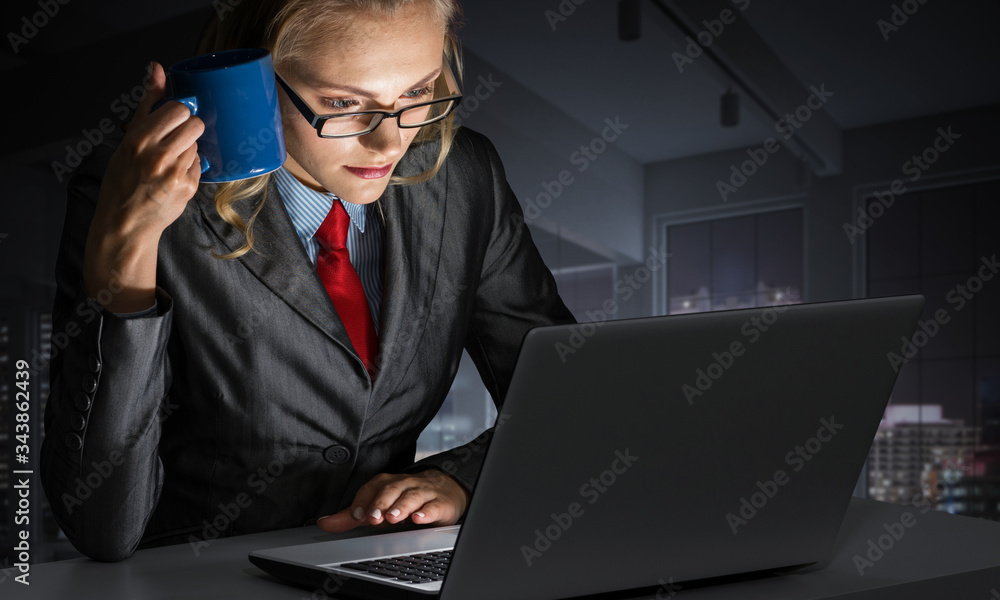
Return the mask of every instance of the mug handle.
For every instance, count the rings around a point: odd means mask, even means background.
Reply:
[[[154,104],[153,110],[157,109],[165,103],[169,101],[175,101],[184,104],[190,111],[192,116],[196,116],[198,112],[198,107],[197,98],[193,96],[188,97],[174,98],[165,98]],[[210,167],[209,161],[206,156],[199,152],[199,155],[201,163],[201,173],[205,173]]]

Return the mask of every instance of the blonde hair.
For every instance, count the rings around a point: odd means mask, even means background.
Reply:
[[[307,56],[311,49],[350,27],[354,19],[361,13],[390,18],[398,14],[400,10],[415,3],[423,3],[433,12],[445,30],[445,57],[456,66],[456,77],[461,84],[461,53],[456,34],[461,18],[460,0],[243,0],[228,12],[217,12],[206,25],[198,47],[199,54],[238,48],[260,47],[269,50],[276,68]],[[253,249],[254,239],[252,225],[263,207],[271,178],[269,174],[251,179],[217,184],[214,191],[215,208],[222,219],[244,234],[246,240],[243,246],[230,253],[215,256],[222,259],[238,258]],[[407,177],[392,175],[389,185],[401,185],[425,182],[437,174],[450,150],[457,130],[452,112],[446,119],[421,128],[411,145],[440,141],[441,146],[435,163],[424,172]],[[262,198],[246,222],[233,208],[233,204],[258,196]],[[448,90],[443,72],[434,86],[436,90]]]

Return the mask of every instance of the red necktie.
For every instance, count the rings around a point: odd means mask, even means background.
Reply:
[[[374,378],[376,353],[378,342],[370,309],[359,277],[351,262],[346,242],[350,218],[339,200],[334,199],[333,206],[314,236],[320,246],[317,262],[317,272],[327,291],[356,351],[362,360],[369,374]]]

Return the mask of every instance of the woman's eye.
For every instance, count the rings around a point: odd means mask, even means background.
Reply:
[[[360,102],[353,99],[323,99],[322,102],[324,108],[336,111],[353,112],[364,110]],[[432,83],[426,86],[412,90],[403,94],[402,98],[411,101],[419,101],[428,100],[433,97],[434,89],[434,84]]]
[[[325,107],[337,110],[343,110],[356,109],[359,107],[359,103],[355,100],[345,99],[336,100],[332,99],[324,99],[323,104]]]
[[[420,99],[429,98],[433,95],[434,87],[433,83],[424,87],[413,90],[404,94],[404,97],[408,99]]]

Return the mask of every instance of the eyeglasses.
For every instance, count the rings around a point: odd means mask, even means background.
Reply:
[[[317,115],[301,97],[275,72],[276,79],[288,95],[293,104],[316,131],[319,136],[325,138],[348,138],[367,134],[373,132],[385,119],[396,118],[399,128],[417,128],[445,119],[459,104],[463,96],[458,90],[458,86],[450,67],[445,60],[443,71],[450,95],[433,100],[414,104],[393,112],[378,110],[333,114]]]

